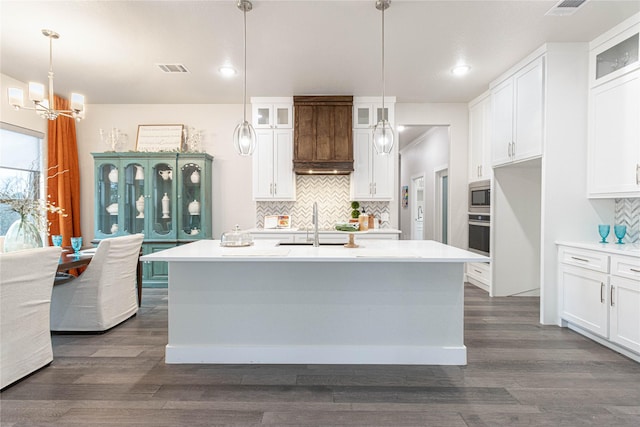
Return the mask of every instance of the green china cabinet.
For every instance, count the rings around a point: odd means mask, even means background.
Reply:
[[[211,224],[211,183],[213,157],[205,153],[125,152],[110,152],[106,153],[93,153],[95,168],[95,189],[94,234],[96,240],[135,233],[144,233],[143,253],[147,254],[201,239],[210,239],[212,235]],[[166,287],[168,277],[166,262],[146,262],[143,269],[143,283],[145,287]]]

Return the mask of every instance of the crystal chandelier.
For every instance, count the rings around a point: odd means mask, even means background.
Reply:
[[[243,12],[244,22],[244,75],[243,98],[243,122],[236,127],[234,133],[233,138],[234,146],[238,154],[245,156],[250,156],[256,148],[256,136],[254,128],[246,119],[246,82],[247,78],[246,65],[246,13],[252,10],[252,3],[248,0],[238,0],[237,7]]]
[[[28,95],[30,100],[34,103],[34,107],[25,107],[23,90],[19,88],[8,88],[8,94],[9,104],[16,110],[24,109],[29,110],[34,110],[43,118],[50,120],[55,120],[59,116],[63,116],[75,119],[79,121],[84,118],[85,110],[84,96],[76,93],[72,93],[71,98],[71,110],[56,110],[54,107],[54,95],[53,82],[54,76],[53,69],[52,48],[53,40],[59,38],[59,34],[51,30],[43,29],[42,32],[45,37],[49,38],[49,61],[48,84],[48,98],[45,100],[45,86],[39,83],[30,82]]]
[[[376,9],[381,10],[382,14],[382,115],[380,119],[374,127],[373,132],[373,144],[377,154],[390,154],[392,150],[394,142],[394,133],[392,128],[387,119],[387,115],[385,111],[384,103],[385,99],[385,71],[384,48],[384,10],[390,7],[391,0],[376,0]]]

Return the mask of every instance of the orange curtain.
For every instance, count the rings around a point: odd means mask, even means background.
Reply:
[[[80,221],[80,180],[75,123],[74,119],[60,116],[56,120],[48,121],[48,160],[47,185],[48,199],[51,203],[64,209],[66,216],[48,213],[48,218],[51,224],[50,229],[50,235],[59,234],[63,236],[63,246],[70,246],[70,236],[81,236]],[[67,110],[71,107],[69,101],[55,95],[54,99],[55,109],[62,110]],[[82,242],[86,245],[90,242]]]

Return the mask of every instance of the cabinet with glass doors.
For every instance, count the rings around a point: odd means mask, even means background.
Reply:
[[[205,153],[131,153],[93,153],[95,165],[95,220],[94,234],[96,240],[118,236],[139,233],[144,234],[143,253],[148,253],[198,239],[211,238],[211,175],[213,158]],[[143,276],[144,284],[161,285],[167,278],[157,273],[167,270],[159,265],[145,265]]]

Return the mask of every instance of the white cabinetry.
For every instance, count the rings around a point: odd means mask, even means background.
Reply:
[[[484,290],[490,293],[490,285],[491,281],[490,272],[490,263],[467,263],[466,266],[467,277],[467,281]]]
[[[293,132],[291,120],[292,105],[292,98],[252,98],[253,117],[253,121],[256,132],[257,141],[256,150],[253,155],[253,200],[295,200],[295,175],[293,171]]]
[[[490,137],[491,117],[491,102],[490,93],[487,92],[469,103],[469,169],[468,176],[469,182],[491,179],[491,141]]]
[[[492,121],[491,130],[492,164],[498,166],[512,162],[528,160],[542,155],[543,137],[544,101],[544,56],[540,56],[514,74],[491,88]]]
[[[293,129],[293,102],[292,98],[273,98],[251,97],[253,125],[255,129]]]
[[[253,194],[254,200],[295,200],[295,175],[293,171],[293,130],[256,130],[257,142],[256,150],[253,156]]]
[[[561,288],[561,317],[571,328],[640,361],[640,257],[623,255],[572,247],[559,246],[559,280]]]
[[[392,154],[378,155],[375,151],[372,140],[373,136],[373,127],[382,116],[381,97],[354,97],[353,135],[354,151],[354,171],[351,175],[350,184],[350,196],[352,200],[366,201],[379,200],[393,200],[395,162],[397,158],[397,134]],[[385,108],[386,116],[392,127],[395,127],[394,118],[394,111],[395,97],[385,97]]]
[[[385,97],[385,107],[383,111],[382,106],[382,101],[381,97],[355,97],[353,105],[353,128],[358,129],[369,129],[376,125],[384,116],[390,124],[394,125],[394,111],[395,97]]]
[[[595,198],[640,197],[640,68],[638,40],[640,29],[639,14],[590,43],[590,66],[589,70],[591,87],[589,99],[588,158],[588,195]]]
[[[368,129],[354,129],[354,171],[351,176],[351,199],[363,201],[370,200],[391,200],[393,196],[393,169],[394,154],[384,155],[377,154],[373,146],[372,139],[372,131]]]

